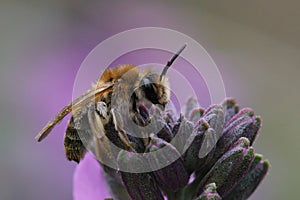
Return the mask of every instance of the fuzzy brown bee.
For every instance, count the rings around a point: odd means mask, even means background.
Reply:
[[[185,44],[172,58],[167,64],[162,73],[158,74],[149,69],[142,71],[137,67],[133,65],[124,65],[114,68],[105,70],[97,82],[93,85],[91,89],[70,103],[59,112],[42,130],[36,137],[37,141],[43,140],[60,121],[72,111],[72,114],[66,130],[64,142],[66,156],[68,160],[72,160],[78,162],[84,157],[86,150],[86,145],[90,144],[94,137],[98,139],[95,144],[88,148],[93,149],[98,158],[109,155],[110,153],[108,142],[111,141],[122,148],[134,151],[143,151],[143,141],[131,142],[135,140],[141,140],[127,134],[122,124],[124,115],[119,113],[127,113],[128,117],[139,126],[145,126],[150,122],[149,112],[142,102],[145,100],[150,103],[164,108],[170,99],[170,93],[168,80],[166,76],[167,70],[186,46]],[[84,138],[79,136],[84,134]],[[140,146],[135,144],[141,144]]]

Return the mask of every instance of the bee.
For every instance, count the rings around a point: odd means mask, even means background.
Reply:
[[[144,100],[163,109],[170,100],[170,92],[168,79],[166,73],[168,69],[186,46],[186,43],[167,63],[160,75],[148,68],[144,71],[133,65],[123,65],[110,69],[105,69],[98,81],[89,90],[67,105],[40,131],[36,137],[38,142],[42,141],[62,119],[72,112],[65,134],[64,141],[65,153],[68,160],[79,163],[84,156],[88,148],[94,149],[97,157],[110,156],[111,152],[109,143],[111,141],[121,148],[133,151],[144,151],[145,146],[142,140],[127,134],[124,125],[124,114],[139,126],[145,126],[150,123],[150,117],[147,108],[143,103]],[[95,144],[88,147],[85,145],[90,143],[94,140]],[[84,138],[79,136],[84,134]]]

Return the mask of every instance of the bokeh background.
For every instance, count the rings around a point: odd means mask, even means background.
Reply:
[[[261,153],[272,162],[270,172],[251,199],[297,199],[298,181],[300,177],[298,170],[300,162],[299,153],[299,110],[300,95],[299,91],[300,59],[300,46],[299,1],[291,0],[240,1],[236,0],[220,1],[140,1],[136,0],[120,1],[95,1],[63,0],[44,1],[32,0],[25,1],[9,0],[0,0],[0,154],[1,158],[0,169],[0,200],[19,199],[52,199],[72,199],[72,179],[76,164],[65,160],[63,145],[63,134],[68,120],[63,121],[43,143],[39,144],[34,141],[35,135],[58,110],[71,100],[73,85],[77,70],[85,57],[98,43],[115,34],[128,29],[146,26],[157,26],[177,30],[192,37],[202,44],[215,61],[224,79],[227,95],[235,97],[241,106],[252,107],[263,119],[263,127],[255,144],[256,152]]]

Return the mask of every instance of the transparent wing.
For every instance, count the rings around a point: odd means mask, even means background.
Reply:
[[[36,137],[35,137],[38,142],[42,141],[52,130],[56,124],[57,124],[66,116],[71,112],[80,109],[81,107],[86,105],[93,100],[100,96],[105,92],[111,89],[113,85],[113,83],[108,83],[110,84],[105,84],[98,87],[96,89],[90,90],[85,93],[67,105],[60,111],[57,114],[52,121],[49,121],[47,125],[38,133]]]

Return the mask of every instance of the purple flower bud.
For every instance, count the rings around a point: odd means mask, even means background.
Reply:
[[[172,131],[174,135],[174,137],[171,143],[177,150],[181,155],[186,151],[185,146],[188,139],[191,135],[193,131],[194,127],[193,123],[187,120],[181,115],[177,122],[174,126]]]
[[[215,133],[218,140],[222,134],[224,121],[224,117],[223,110],[222,106],[218,105],[212,105],[214,106],[210,106],[205,112],[202,118],[206,120],[210,126],[211,128],[215,130]]]
[[[249,109],[243,109],[230,120],[225,128],[221,138],[219,140],[217,144],[217,149],[214,156],[214,160],[218,159],[225,152],[236,142],[239,138],[244,137],[248,138],[250,140],[250,144],[251,146],[257,134],[261,124],[261,122],[260,118],[256,117],[255,119],[253,116],[253,111]]]
[[[184,162],[186,169],[190,174],[197,169],[202,165],[205,163],[205,159],[200,159],[199,156],[199,152],[202,145],[203,140],[205,132],[209,130],[209,124],[203,119],[201,119],[195,127],[192,133],[188,139],[185,145],[184,152],[185,152],[183,156]]]
[[[226,194],[232,190],[234,185],[241,179],[249,167],[254,157],[253,148],[248,146],[250,142],[245,142],[245,138],[241,138],[238,143],[235,144],[234,148],[231,149],[220,158],[206,175],[201,181],[199,185],[200,191],[203,191],[204,186],[210,183],[216,183],[218,193],[222,196]]]
[[[151,143],[148,148],[152,152],[156,151],[161,148],[165,148],[162,152],[154,157],[149,157],[149,164],[155,169],[160,166],[161,161],[170,161],[169,165],[156,171],[152,171],[158,185],[163,189],[171,190],[172,191],[176,191],[183,187],[187,184],[189,179],[189,175],[185,169],[184,162],[176,148],[170,144],[159,138],[155,138],[151,137]],[[174,157],[179,159],[171,163]]]
[[[195,125],[194,132],[190,137],[186,144],[186,150],[190,144],[192,145],[186,154],[185,157],[186,160],[190,160],[186,164],[190,173],[194,170],[201,171],[204,167],[208,165],[212,165],[211,161],[213,157],[217,142],[221,136],[223,130],[224,118],[222,106],[218,105],[211,105],[205,112],[199,122]],[[199,127],[203,126],[208,128],[203,132],[194,133]],[[195,142],[190,142],[195,138]],[[196,153],[197,151],[197,157],[195,157]]]
[[[217,192],[216,184],[214,183],[212,183],[207,185],[206,184],[205,189],[201,195],[194,200],[221,200],[221,198],[219,194]]]
[[[145,127],[128,127],[125,121],[120,121],[127,133],[132,152],[122,150],[116,152],[111,156],[119,168],[115,169],[106,166],[102,166],[106,174],[106,181],[111,188],[110,192],[114,198],[140,200],[164,199],[163,193],[168,199],[203,200],[222,199],[229,200],[233,199],[242,200],[247,199],[254,191],[268,171],[269,163],[262,160],[262,156],[255,154],[252,145],[261,126],[261,117],[254,116],[254,112],[249,108],[239,109],[234,99],[228,99],[221,105],[213,105],[205,110],[199,108],[196,100],[191,98],[185,107],[185,111],[176,122],[174,111],[165,112],[158,108],[152,106],[148,114],[151,122]],[[125,147],[112,124],[108,124],[106,128],[112,128],[107,138],[115,145],[119,147]],[[132,168],[142,172],[148,168],[147,173],[132,173]],[[109,151],[103,151],[104,157]],[[142,139],[138,136],[148,136]]]
[[[262,160],[262,156],[256,154],[254,159],[248,171],[244,176],[232,190],[229,194],[224,197],[224,200],[244,200],[248,198],[255,190],[266,174],[268,170],[269,166],[269,162],[267,161],[260,161]]]
[[[188,119],[193,122],[195,123],[196,122],[202,117],[205,111],[204,109],[200,108],[192,110],[190,115]]]
[[[229,99],[227,99],[223,102],[224,114],[225,115],[224,120],[224,124],[228,124],[227,123],[233,116],[239,112],[239,108],[236,104],[236,103],[235,99],[227,98]]]
[[[184,116],[187,118],[189,118],[193,110],[198,108],[198,103],[196,99],[192,97],[191,98],[190,97],[185,105],[184,114]]]
[[[252,109],[250,108],[244,108],[241,110],[235,115],[226,123],[224,128],[227,129],[229,129],[237,125],[238,124],[244,119],[249,117],[253,117],[254,115],[254,113]]]
[[[152,174],[150,173],[133,173],[125,172],[121,171],[120,173],[122,178],[123,183],[128,193],[132,200],[162,200],[164,199],[159,188],[157,183],[156,183]],[[139,159],[142,157],[133,156],[135,155],[131,152],[123,151],[123,150],[119,152],[118,160],[118,164],[129,168],[134,166],[135,167],[144,167],[145,164],[147,164],[144,159]]]
[[[130,196],[132,200],[162,200],[164,199],[161,193],[159,188],[151,174],[145,173],[134,173],[122,172],[122,179],[126,188],[128,193]]]
[[[207,131],[205,135],[204,136],[203,142],[201,148],[199,152],[199,157],[202,158],[206,156],[206,163],[209,163],[213,157],[214,151],[215,151],[217,142],[220,138],[222,134],[224,122],[224,116],[222,106],[218,105],[212,105],[207,109],[202,118],[207,121],[211,130]]]

